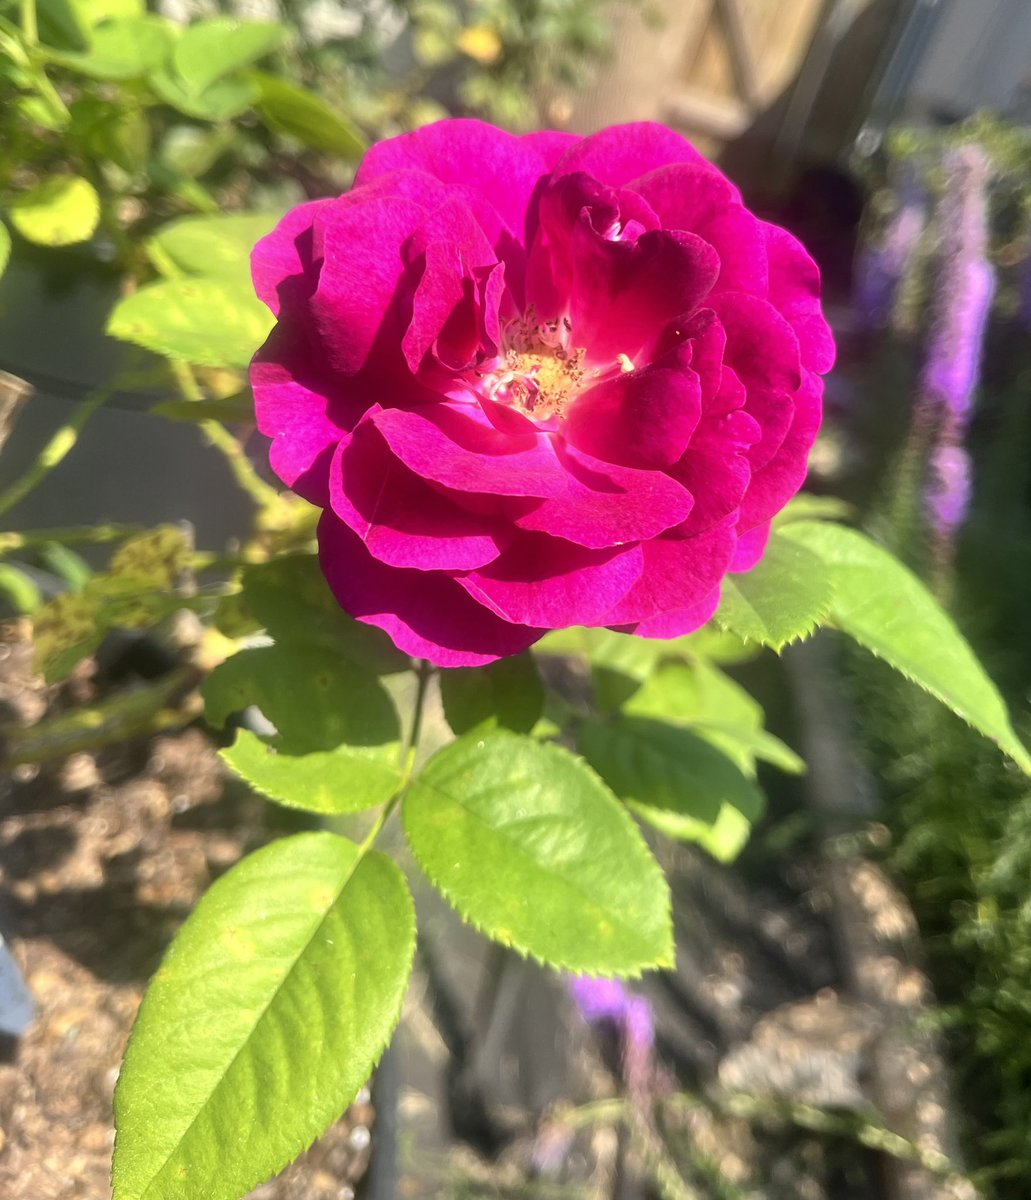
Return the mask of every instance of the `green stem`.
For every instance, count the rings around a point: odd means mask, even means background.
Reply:
[[[8,487],[0,496],[0,515],[7,513],[42,481],[67,455],[73,448],[85,423],[113,394],[114,386],[106,386],[90,393],[80,404],[71,420],[56,431],[25,474]]]
[[[6,531],[0,533],[0,557],[13,551],[31,549],[54,542],[64,545],[75,544],[98,544],[121,540],[142,532],[145,526],[133,524],[118,524],[113,523],[96,526],[74,526],[32,530],[23,532]]]
[[[222,453],[237,483],[254,501],[262,510],[282,503],[282,498],[277,490],[260,478],[244,452],[238,440],[220,422],[207,418],[199,423],[202,434],[207,442]],[[179,360],[169,360],[170,366],[184,399],[195,402],[203,399],[203,394],[189,365]]]
[[[36,0],[21,0],[21,25],[23,36],[27,45],[33,47],[38,44],[38,26],[36,6]]]
[[[395,793],[384,805],[372,827],[360,846],[360,853],[364,854],[371,849],[392,813],[402,798],[411,779],[417,754],[429,681],[433,673],[433,666],[425,660],[419,660],[416,667],[417,681],[417,688],[413,706],[412,720],[403,753],[403,772],[401,781]]]

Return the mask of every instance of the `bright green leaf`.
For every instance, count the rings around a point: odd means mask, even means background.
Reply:
[[[164,225],[153,237],[153,244],[164,253],[182,270],[191,274],[209,276],[242,275],[249,280],[250,254],[256,242],[274,227],[282,214],[277,212],[184,217]]]
[[[258,88],[258,110],[265,123],[272,131],[293,137],[312,149],[340,155],[355,160],[362,155],[367,147],[365,140],[342,115],[317,96],[288,81],[268,74],[255,72],[251,77]]]
[[[764,713],[762,707],[747,691],[712,664],[702,661],[690,663],[671,661],[662,664],[626,704],[623,710],[627,716],[650,718],[689,728],[725,754],[748,776],[754,775],[757,758],[792,774],[804,771],[804,764],[797,754],[777,738],[763,729]]]
[[[386,802],[400,787],[400,722],[389,696],[376,676],[346,659],[334,659],[317,647],[276,645],[241,651],[221,664],[203,683],[207,720],[220,727],[230,715],[255,705],[278,732],[265,740],[243,729],[222,757],[261,793],[289,806],[325,813],[354,812]]]
[[[110,335],[142,346],[158,353],[199,365],[234,367],[245,367],[267,336],[273,324],[272,316],[243,280],[192,277],[158,282],[143,288],[122,300],[110,316],[107,331]]]
[[[854,529],[820,522],[798,522],[784,527],[780,534],[821,559],[833,578],[834,598],[829,615],[835,625],[932,695],[1001,747],[1025,772],[1031,774],[1031,756],[1014,733],[1004,701],[959,630],[920,581],[888,551]]]
[[[356,621],[342,611],[324,578],[315,555],[288,555],[264,564],[249,566],[243,571],[243,599],[245,605],[278,643],[312,645],[335,657],[339,656],[382,674],[411,669],[411,660],[396,648],[382,630]]]
[[[611,975],[635,975],[645,968],[670,965],[674,961],[666,880],[627,813],[583,761],[562,748],[499,730],[462,737],[437,753],[410,786],[403,800],[403,821],[413,853],[424,871],[466,921],[501,943],[563,969]]]
[[[675,838],[697,842],[722,861],[731,861],[742,847],[755,820],[761,815],[765,803],[761,790],[730,759],[708,741],[683,728],[649,718],[628,716],[608,721],[590,720],[581,724],[577,741],[586,758],[619,796],[631,803],[641,816]]]
[[[91,237],[99,222],[100,202],[96,190],[85,178],[69,175],[53,175],[12,199],[8,206],[10,218],[16,229],[28,240],[42,245],[61,246],[83,241]]]
[[[89,25],[96,27],[109,20],[142,17],[146,12],[146,0],[74,0],[75,5]]]
[[[2,276],[7,266],[10,257],[11,247],[12,246],[10,233],[6,225],[0,220],[0,276]]]
[[[200,92],[193,92],[186,88],[180,78],[164,67],[151,73],[148,78],[150,85],[161,100],[179,112],[196,119],[206,121],[229,121],[255,105],[257,98],[257,88],[245,77],[232,77],[218,80],[209,87]]]
[[[176,45],[173,55],[174,68],[186,91],[195,96],[203,93],[218,81],[268,55],[282,43],[287,33],[286,27],[278,24],[259,22],[242,22],[221,18],[196,22],[186,29]]]
[[[414,954],[416,916],[403,874],[390,859],[327,833],[308,833],[277,841],[246,858],[213,885],[179,933],[144,998],[135,1023],[114,1097],[117,1132],[113,1171],[115,1200],[234,1200],[282,1169],[335,1120],[365,1082],[397,1024]]]
[[[839,521],[848,519],[854,510],[852,505],[836,496],[818,495],[808,492],[799,492],[773,519],[774,529],[786,524],[803,520],[816,520]]]
[[[832,583],[822,561],[803,547],[774,533],[760,562],[750,571],[726,576],[723,582],[721,603],[715,617],[715,624],[743,639],[767,645],[778,651],[792,641],[807,637],[827,615],[833,595]]]
[[[134,18],[110,20],[92,32],[88,51],[81,53],[54,53],[49,56],[55,63],[95,79],[117,81],[138,78],[160,68],[170,54],[175,43],[174,27],[160,17],[147,15]]]
[[[440,683],[444,712],[449,724],[456,734],[462,734],[476,727],[500,727],[525,734],[533,729],[544,710],[545,690],[532,656],[528,652],[481,667],[450,669],[441,672]]]

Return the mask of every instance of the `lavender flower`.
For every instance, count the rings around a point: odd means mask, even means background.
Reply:
[[[860,252],[856,265],[855,306],[862,326],[868,330],[881,329],[889,323],[900,287],[912,267],[927,220],[927,195],[915,164],[908,160],[899,167],[895,190],[897,206],[887,225],[883,238],[878,245],[865,245]]]
[[[970,144],[947,153],[945,160],[947,183],[939,207],[941,254],[933,305],[933,317],[915,416],[915,428],[934,435],[925,501],[935,540],[935,565],[940,584],[947,579],[951,566],[954,536],[968,512],[971,493],[969,459],[963,447],[981,367],[983,349],[995,284],[994,274],[986,256],[988,239],[987,190],[992,164],[981,147]]]
[[[654,1077],[654,1021],[650,1004],[644,997],[630,993],[619,980],[580,976],[570,978],[569,987],[577,1007],[586,1021],[595,1025],[607,1022],[614,1026],[620,1038],[623,1077],[629,1094],[639,1102],[646,1100],[651,1091]]]

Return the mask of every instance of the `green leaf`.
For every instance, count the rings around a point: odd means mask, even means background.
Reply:
[[[100,202],[96,190],[86,179],[71,175],[56,175],[48,178],[12,199],[8,206],[10,218],[18,232],[28,240],[41,245],[61,246],[83,241],[92,236],[99,222]]]
[[[271,230],[282,216],[282,212],[230,214],[215,217],[203,216],[184,217],[166,224],[152,237],[152,243],[182,270],[190,274],[219,277],[234,274],[249,280],[250,254],[256,242]]]
[[[623,708],[626,715],[663,721],[689,728],[725,754],[747,775],[754,776],[758,758],[790,773],[801,773],[805,765],[796,753],[777,738],[763,729],[764,713],[762,707],[747,691],[712,664],[700,661],[689,664],[672,661],[663,664]]]
[[[257,90],[251,81],[243,77],[232,77],[219,80],[200,92],[194,93],[187,88],[179,77],[163,67],[151,73],[148,78],[150,85],[158,97],[171,107],[184,114],[197,120],[217,122],[231,120],[253,106],[257,99]]]
[[[9,261],[12,243],[10,233],[6,225],[0,220],[0,277],[4,274]]]
[[[757,642],[779,651],[790,642],[806,637],[827,617],[833,594],[833,585],[821,559],[793,541],[785,541],[776,531],[771,536],[763,559],[751,571],[726,576],[723,582],[721,603],[715,617],[715,624],[745,640]]]
[[[562,969],[612,975],[637,975],[643,968],[671,965],[674,959],[666,881],[630,817],[587,765],[563,748],[502,731],[466,735],[438,752],[411,784],[403,800],[403,822],[413,852],[423,870],[465,920],[494,939]]]
[[[222,757],[260,792],[288,806],[324,813],[354,812],[384,803],[397,792],[401,781],[399,719],[388,694],[374,674],[346,660],[334,660],[318,647],[276,645],[240,651],[216,668],[202,686],[208,721],[221,727],[229,716],[254,704],[278,732],[266,739],[241,729],[234,744],[222,752]]]
[[[368,147],[365,140],[344,117],[319,97],[290,82],[268,74],[256,72],[250,76],[258,88],[258,110],[265,124],[274,132],[294,137],[312,149],[340,155],[350,159],[358,159]]]
[[[243,574],[243,602],[277,643],[309,645],[320,649],[332,656],[341,656],[380,674],[410,670],[412,661],[396,648],[384,632],[374,627],[356,621],[342,611],[324,578],[315,555],[288,555],[267,563],[245,567]]]
[[[626,716],[609,721],[587,720],[579,728],[578,743],[586,758],[612,788],[644,818],[672,837],[699,843],[720,861],[730,861],[737,855],[747,839],[752,824],[762,813],[765,801],[757,785],[714,745],[684,728],[644,717]]]
[[[147,15],[134,18],[109,20],[92,32],[88,50],[82,53],[51,53],[48,57],[57,64],[95,79],[117,81],[139,78],[159,68],[167,59],[175,42],[174,27],[160,17]]]
[[[1003,699],[959,630],[916,576],[886,550],[856,530],[820,522],[798,522],[785,527],[780,534],[821,559],[833,580],[834,597],[830,612],[832,623],[942,702],[973,727],[992,740],[1026,772],[1031,775],[1031,755],[1016,736]]]
[[[443,670],[440,675],[441,694],[446,720],[456,734],[464,734],[475,727],[490,728],[502,727],[519,733],[530,733],[544,711],[545,689],[532,656],[527,652],[480,667]]]
[[[202,94],[219,80],[252,64],[275,50],[285,39],[288,30],[280,24],[259,22],[241,22],[220,18],[196,22],[186,29],[176,45],[173,55],[173,65],[186,91],[195,96]]]
[[[402,874],[391,860],[328,833],[308,833],[278,841],[247,857],[212,886],[180,931],[142,1002],[115,1092],[116,1139],[113,1171],[115,1200],[234,1200],[282,1169],[338,1117],[368,1077],[398,1021],[414,952],[416,915]]]
[[[200,365],[231,367],[245,367],[267,336],[274,322],[272,316],[244,281],[192,277],[154,283],[123,299],[112,312],[106,329],[109,334],[167,356]]]
[[[775,529],[783,525],[804,520],[817,520],[838,521],[847,520],[854,511],[853,505],[837,497],[800,492],[773,518],[773,525]]]

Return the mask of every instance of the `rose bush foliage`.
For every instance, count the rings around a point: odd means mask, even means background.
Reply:
[[[822,374],[832,366],[834,343],[821,311],[818,269],[794,237],[748,212],[733,185],[680,135],[654,123],[615,127],[585,138],[553,131],[517,137],[476,121],[451,119],[381,143],[367,153],[350,193],[297,207],[253,251],[254,285],[279,320],[251,368],[259,428],[272,439],[271,463],[284,482],[323,511],[318,533],[323,571],[344,610],[386,630],[401,649],[442,666],[473,666],[521,651],[554,627],[601,626],[663,638],[690,632],[713,615],[725,573],[750,569],[762,556],[771,520],[800,486],[821,416]]]

